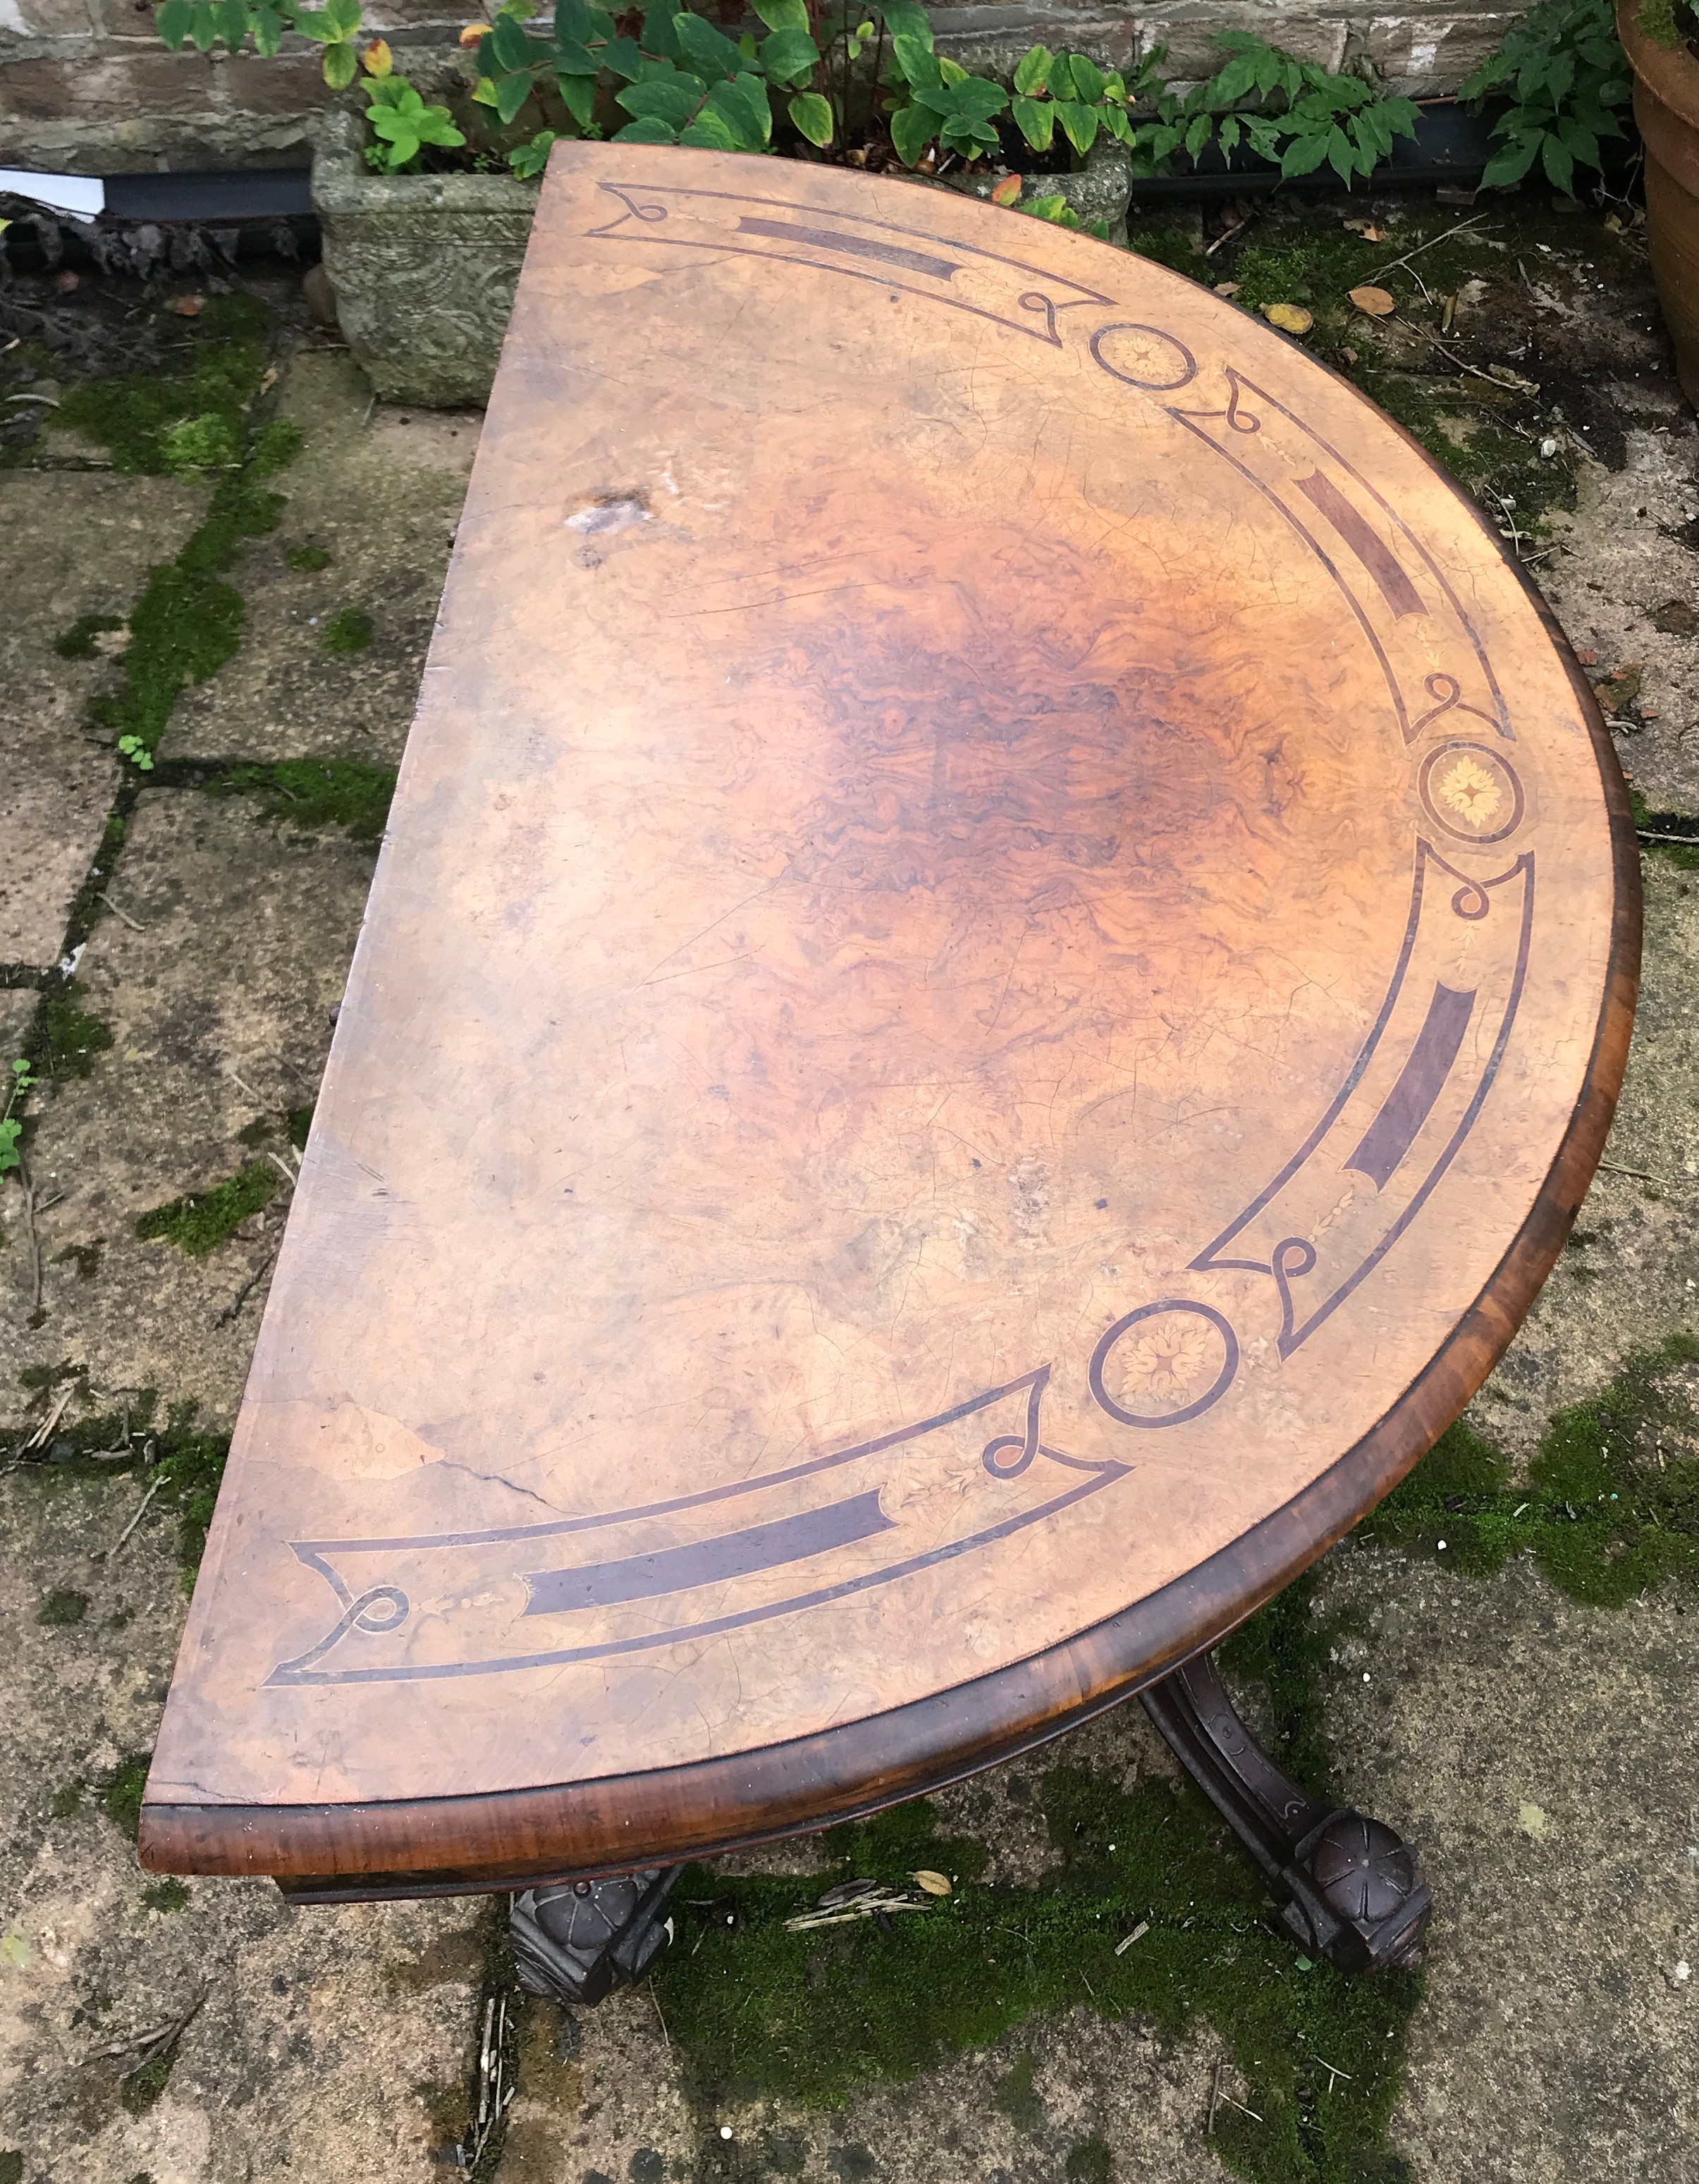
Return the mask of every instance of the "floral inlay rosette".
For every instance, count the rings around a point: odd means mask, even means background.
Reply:
[[[1524,810],[1522,787],[1507,760],[1485,744],[1451,742],[1437,747],[1424,757],[1418,776],[1418,791],[1429,818],[1453,839],[1485,844],[1501,840],[1519,825]]]
[[[1123,1424],[1153,1428],[1181,1424],[1207,1408],[1227,1389],[1238,1367],[1239,1346],[1229,1323],[1212,1307],[1188,1300],[1161,1300],[1128,1313],[1106,1331],[1094,1353],[1089,1374],[1093,1393],[1103,1408]]]

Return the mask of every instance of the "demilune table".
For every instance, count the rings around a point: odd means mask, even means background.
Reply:
[[[861,1814],[1010,1757],[1135,1693],[1269,1875],[1295,1935],[1350,1968],[1412,1959],[1429,1908],[1410,1849],[1378,1822],[1317,1804],[1257,1750],[1230,1709],[1207,1650],[1373,1507],[1456,1415],[1508,1341],[1553,1262],[1595,1167],[1622,1072],[1637,974],[1637,859],[1619,774],[1596,707],[1563,640],[1479,515],[1383,414],[1262,322],[1145,259],[950,192],[814,164],[632,146],[560,144],[552,156],[382,856],[146,1794],[142,1858],[154,1870],[270,1875],[299,1900],[510,1889],[526,1979],[582,1999],[647,1964],[682,1860]]]

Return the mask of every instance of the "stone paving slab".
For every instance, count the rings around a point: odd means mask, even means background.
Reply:
[[[102,1786],[125,1759],[152,1747],[186,1601],[172,1517],[151,1516],[115,1555],[111,1547],[141,1501],[141,1480],[91,1481],[51,1466],[0,1479],[0,1618],[8,1634],[7,1697],[0,1724],[0,2148],[19,2154],[29,2183],[242,2184],[291,2175],[307,2184],[398,2184],[443,2174],[430,2157],[463,2097],[485,1952],[474,1907],[460,1903],[290,1911],[268,1885],[200,1880],[162,1888],[136,1869],[132,1830],[103,1809]],[[172,2022],[202,1997],[153,2103],[127,2075],[139,2058],[102,2053],[118,2042]]]
[[[209,493],[204,485],[172,479],[19,470],[0,473],[0,963],[47,967],[58,960],[70,902],[88,868],[114,793],[115,766],[109,739],[84,731],[86,708],[110,671],[104,656],[65,660],[52,647],[84,615],[124,620],[142,588],[148,566],[173,557],[200,519]]]
[[[220,676],[184,696],[164,747],[169,756],[267,761],[332,755],[394,763],[406,739],[482,420],[479,413],[427,413],[380,409],[346,353],[308,350],[294,358],[279,410],[304,432],[303,452],[273,482],[287,501],[276,532],[253,544],[230,578],[248,605],[243,651]],[[348,653],[326,649],[338,615],[369,617],[370,644]],[[323,567],[292,567],[294,558],[330,555]]]
[[[114,897],[142,929],[103,913],[86,944],[73,992],[74,1006],[106,1028],[112,1043],[82,1057],[86,1073],[42,1081],[31,1160],[39,1198],[64,1194],[38,1217],[45,1270],[43,1322],[29,1326],[23,1251],[0,1253],[0,1388],[16,1388],[19,1371],[75,1361],[103,1391],[157,1388],[161,1407],[194,1401],[203,1424],[229,1430],[238,1404],[286,1203],[284,1190],[231,1241],[197,1259],[168,1241],[142,1242],[133,1232],[139,1214],[233,1177],[247,1162],[291,1157],[286,1117],[313,1101],[370,883],[373,853],[332,828],[317,835],[268,818],[254,796],[220,798],[191,788],[142,791],[111,878]],[[238,1133],[256,1123],[272,1127],[260,1145],[243,1145]]]

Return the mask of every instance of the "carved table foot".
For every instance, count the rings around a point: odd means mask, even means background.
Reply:
[[[1233,1708],[1212,1656],[1200,1655],[1142,1693],[1144,1704],[1159,1731],[1251,1854],[1282,1902],[1282,1919],[1301,1944],[1349,1973],[1418,1964],[1432,1903],[1411,1847],[1384,1825],[1347,1808],[1323,1807],[1298,1788],[1259,1747]]]
[[[597,2003],[616,1986],[639,1980],[671,1937],[671,1922],[666,1914],[666,1901],[682,1867],[641,1870],[631,1875],[527,1889],[512,1899],[510,1930],[519,1981],[528,1992],[581,2004]]]

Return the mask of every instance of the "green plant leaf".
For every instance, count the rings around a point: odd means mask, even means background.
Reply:
[[[894,36],[892,42],[894,58],[905,80],[916,89],[934,88],[942,85],[942,72],[929,42],[924,42],[905,32]]]
[[[1029,100],[1045,90],[1054,61],[1054,55],[1043,45],[1033,45],[1023,57],[1015,70],[1013,80],[1015,91]]]
[[[602,50],[603,65],[613,75],[629,81],[641,81],[649,65],[643,50],[633,38],[621,37],[609,40]],[[669,57],[662,56],[663,63]]]
[[[746,148],[724,116],[710,108],[705,108],[692,123],[679,133],[678,141],[682,146],[728,151]]]
[[[1069,64],[1077,97],[1089,104],[1095,104],[1101,100],[1107,79],[1104,72],[1085,56],[1074,54],[1070,57]]]
[[[499,15],[487,38],[481,42],[480,53],[487,50],[492,64],[492,72],[526,70],[538,58],[538,48],[518,21],[509,16]]]
[[[1534,138],[1512,144],[1496,153],[1484,170],[1481,187],[1508,187],[1521,181],[1529,170],[1539,150],[1539,138]]]
[[[362,22],[361,0],[325,0],[322,14],[333,36],[339,41],[350,40],[359,33]]]
[[[190,36],[195,20],[195,10],[190,0],[164,0],[164,3],[156,10],[155,22],[157,33],[168,47],[173,50],[179,50]]]
[[[699,77],[682,73],[676,73],[666,78],[653,78],[632,85],[616,94],[615,103],[635,118],[657,118],[667,122],[675,131],[682,129],[694,117],[707,95],[707,86]]]
[[[558,83],[560,94],[573,122],[582,130],[588,127],[593,119],[596,89],[595,79],[575,75],[560,77]]]
[[[530,97],[532,87],[532,79],[529,70],[522,70],[501,78],[497,84],[496,113],[504,126],[512,122]]]
[[[805,0],[752,0],[754,12],[771,32],[788,29],[799,30],[807,34],[810,27],[808,11]]]
[[[771,80],[782,84],[805,83],[820,61],[819,48],[806,30],[786,26],[776,31],[759,45],[755,53],[761,69]]]
[[[1329,156],[1329,139],[1326,136],[1295,136],[1285,146],[1280,155],[1281,172],[1286,176],[1297,176],[1314,172]]]
[[[209,52],[216,42],[218,35],[215,12],[210,0],[198,0],[193,8],[190,36],[196,47],[202,52]]]
[[[253,32],[256,50],[264,57],[271,58],[278,52],[286,26],[282,17],[277,9],[262,1],[253,8]]]
[[[745,71],[729,81],[715,86],[709,93],[708,109],[719,114],[738,139],[738,148],[752,151],[766,150],[772,137],[772,113],[767,86],[760,78]]]
[[[358,57],[352,43],[345,41],[329,44],[325,47],[322,68],[323,79],[331,88],[339,90],[347,88],[359,73]]]
[[[738,46],[698,15],[687,12],[676,14],[672,20],[680,53],[694,71],[710,80],[734,76],[744,66],[744,58]]]
[[[1194,117],[1185,130],[1184,142],[1186,153],[1195,160],[1211,137],[1214,125],[1213,116],[1200,112]]]
[[[1596,170],[1602,167],[1602,160],[1596,135],[1574,119],[1564,117],[1558,121],[1558,133],[1575,159]]]
[[[677,131],[659,116],[644,116],[630,122],[616,132],[612,141],[650,145],[675,144],[678,140]]]
[[[890,131],[894,147],[905,164],[912,169],[937,134],[937,117],[925,108],[913,105],[898,109],[890,117]]]
[[[1546,174],[1555,187],[1566,195],[1573,195],[1574,159],[1568,146],[1556,134],[1548,134],[1541,140],[1540,154]]]
[[[1012,103],[1012,116],[1030,148],[1041,153],[1049,151],[1052,143],[1056,111],[1054,103],[1028,97],[1017,97]]]
[[[808,142],[822,148],[832,142],[834,131],[834,117],[830,102],[818,92],[806,92],[792,96],[788,103],[788,111],[792,124]]]
[[[1078,100],[1066,99],[1055,102],[1055,111],[1066,136],[1076,152],[1083,156],[1089,151],[1098,135],[1100,119],[1098,109]]]

